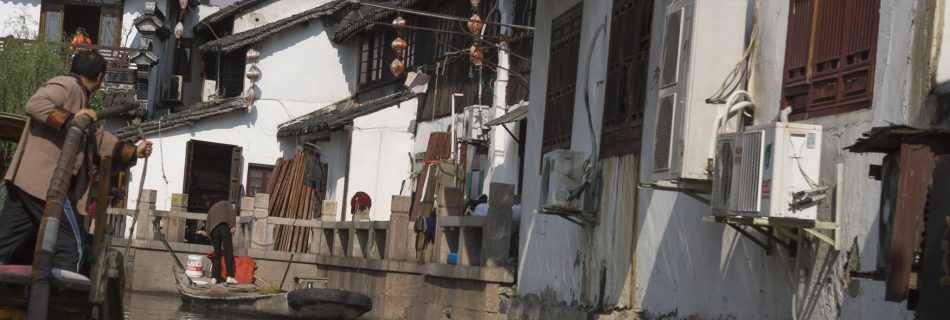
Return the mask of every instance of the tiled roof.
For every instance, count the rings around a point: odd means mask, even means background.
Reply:
[[[303,23],[332,14],[344,7],[349,3],[345,0],[334,0],[314,8],[274,22],[252,29],[220,38],[206,43],[201,46],[200,50],[204,52],[216,52],[227,53],[259,42],[275,34]]]
[[[220,99],[196,104],[184,111],[170,114],[138,124],[130,125],[122,128],[116,131],[116,136],[124,140],[133,140],[141,135],[146,135],[157,132],[160,130],[167,130],[191,124],[201,120],[238,110],[242,110],[247,108],[247,104],[245,98],[241,97]]]
[[[218,11],[209,15],[201,20],[199,22],[195,27],[195,31],[200,31],[213,24],[228,18],[242,11],[272,0],[241,0],[222,8]]]
[[[372,22],[380,22],[389,19],[393,19],[396,15],[396,11],[387,9],[364,6],[354,10],[345,16],[343,22],[333,27],[334,32],[332,36],[333,41],[338,42],[344,41],[351,36],[372,25]],[[396,0],[392,7],[405,8],[409,8],[425,1],[423,0]]]
[[[297,136],[324,131],[329,131],[341,128],[354,119],[363,116],[371,114],[416,97],[416,95],[408,91],[403,91],[388,95],[361,103],[358,102],[351,97],[337,102],[331,105],[282,124],[279,128],[278,137],[286,137]]]

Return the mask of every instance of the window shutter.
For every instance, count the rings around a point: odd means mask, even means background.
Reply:
[[[48,3],[44,2],[42,5],[40,35],[45,35],[46,41],[57,42],[62,42],[64,39],[62,34],[63,22],[63,4]]]
[[[241,185],[240,183],[242,175],[243,163],[243,148],[236,146],[232,148],[232,154],[230,168],[230,173],[229,200],[238,205],[240,205],[240,196],[241,198],[240,189]]]
[[[869,107],[871,103],[879,17],[879,0],[823,0],[819,2],[812,0],[791,0],[790,7],[785,66],[783,78],[783,100],[782,107],[790,105],[792,109],[791,121],[817,117]]]
[[[569,148],[572,133],[574,98],[575,98],[580,36],[583,7],[582,3],[575,6],[555,19],[552,24],[552,33],[546,98],[542,147],[542,154],[558,149]]]
[[[606,97],[601,138],[601,156],[605,157],[629,154],[639,154],[642,141],[643,116],[645,100],[647,72],[649,57],[653,4],[653,0],[614,0],[611,25],[606,86]]]
[[[100,38],[98,43],[103,46],[112,47],[118,47],[123,45],[117,42],[121,40],[121,16],[119,8],[107,7],[102,7],[101,10],[100,29],[99,36]]]

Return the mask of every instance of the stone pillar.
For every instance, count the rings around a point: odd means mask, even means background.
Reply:
[[[170,242],[184,242],[185,232],[185,219],[179,217],[187,211],[188,195],[184,194],[172,194],[171,207],[170,206],[169,217],[165,221],[164,231],[166,236],[166,240]]]
[[[359,211],[353,215],[353,221],[369,221],[370,219],[370,215],[369,217],[370,210],[365,209]]]
[[[254,199],[254,203],[253,216],[254,220],[252,224],[251,233],[251,248],[258,249],[265,249],[269,250],[273,248],[274,243],[273,236],[273,226],[267,223],[269,211],[269,195],[265,194],[257,194]]]
[[[321,217],[319,218],[323,221],[337,221],[336,216],[337,211],[338,213],[337,206],[337,201],[324,200],[322,206]]]
[[[389,225],[387,232],[385,255],[384,259],[388,260],[407,261],[411,261],[415,251],[409,248],[414,248],[412,244],[415,239],[409,221],[409,214],[411,203],[411,197],[394,195],[391,201],[391,213]]]
[[[503,266],[508,263],[512,230],[513,226],[512,215],[512,208],[514,201],[514,194],[515,186],[511,184],[495,183],[491,183],[489,191],[489,205],[488,220],[483,231],[483,241],[481,258],[483,266],[492,267],[498,267]]]
[[[135,226],[136,230],[135,239],[146,240],[152,240],[154,237],[154,229],[152,223],[152,215],[155,210],[156,194],[157,194],[155,190],[146,189],[140,191],[139,200],[136,207],[137,211],[138,219]]]
[[[256,200],[254,197],[243,197],[241,200],[240,212],[238,212],[236,231],[234,239],[235,255],[243,256],[248,255],[247,250],[250,246],[251,240],[250,235],[251,223],[241,222],[244,221],[253,220]]]

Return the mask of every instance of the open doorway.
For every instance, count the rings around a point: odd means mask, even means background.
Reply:
[[[88,36],[92,41],[94,45],[99,44],[101,8],[96,6],[80,5],[65,5],[65,10],[63,20],[63,32],[67,39],[71,39],[78,28],[83,28]]]
[[[233,201],[236,205],[239,201],[241,187],[240,183],[242,176],[242,148],[237,146],[194,140],[187,142],[186,152],[183,193],[188,195],[187,212],[206,213],[214,203],[223,200]],[[187,220],[186,225],[186,241],[194,243],[205,243],[208,239],[199,239],[195,234],[200,228],[196,220]]]

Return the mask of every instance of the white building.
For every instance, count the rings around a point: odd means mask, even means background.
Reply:
[[[815,61],[835,57],[822,67],[844,68],[832,78],[849,85],[846,90],[802,103],[794,82],[783,82],[794,62],[786,61],[787,52],[809,42],[785,43],[809,34],[802,24],[789,31],[789,12],[812,14],[809,1],[760,1],[758,10],[759,30],[748,88],[755,107],[754,124],[769,123],[778,117],[779,106],[794,105],[791,120],[823,125],[821,184],[834,185],[836,163],[845,163],[843,211],[838,213],[842,244],[839,252],[815,238],[799,245],[796,258],[779,248],[772,255],[724,224],[704,222],[703,217],[712,213],[708,206],[682,193],[637,187],[652,182],[658,100],[663,63],[664,34],[667,8],[674,1],[545,1],[538,4],[532,61],[533,79],[548,79],[531,83],[524,185],[518,287],[520,297],[535,295],[548,306],[559,304],[601,312],[634,310],[649,318],[823,319],[912,319],[904,303],[885,302],[883,282],[854,280],[842,270],[849,261],[848,252],[856,252],[863,270],[874,269],[878,248],[878,207],[882,185],[868,176],[868,165],[880,163],[880,156],[848,153],[842,150],[871,128],[891,123],[930,127],[941,121],[932,101],[924,104],[935,73],[944,82],[943,59],[931,59],[932,47],[943,47],[930,34],[942,34],[944,12],[935,9],[933,1],[850,1],[847,10],[835,7],[846,2],[823,2],[822,28],[832,21],[849,21],[833,29],[822,29]],[[612,103],[611,83],[619,78],[611,74],[619,68],[609,53],[620,25],[627,44],[644,28],[629,21],[645,21],[636,10],[650,10],[649,49],[633,60],[648,63],[634,78],[627,78],[628,89],[646,88],[635,98],[646,106],[631,124],[642,123],[642,145],[633,138],[626,141],[639,149],[617,156],[600,155],[604,184],[596,225],[579,226],[557,216],[537,214],[541,180],[539,162],[544,150],[562,148],[580,151],[589,157],[595,141],[604,151],[605,125],[615,118],[606,111]],[[749,39],[757,1],[738,1],[742,8],[733,17],[716,19],[748,20],[744,30],[727,34],[705,34],[683,50],[701,47],[700,41],[718,41],[725,50],[736,39]],[[559,79],[576,88],[561,102],[550,91],[563,83],[549,79]],[[565,131],[553,131],[544,123],[567,117],[574,120]],[[588,127],[584,96],[588,89],[592,129]],[[539,307],[526,298],[513,312]],[[832,210],[830,202],[819,208],[819,216],[828,219]],[[621,13],[640,17],[619,24]],[[832,51],[844,42],[853,51]],[[729,67],[740,60],[736,58],[718,62]],[[561,56],[564,45],[580,47]],[[725,77],[725,73],[714,76],[717,86]],[[714,92],[699,92],[705,99]],[[717,1],[716,6],[736,1]]]

